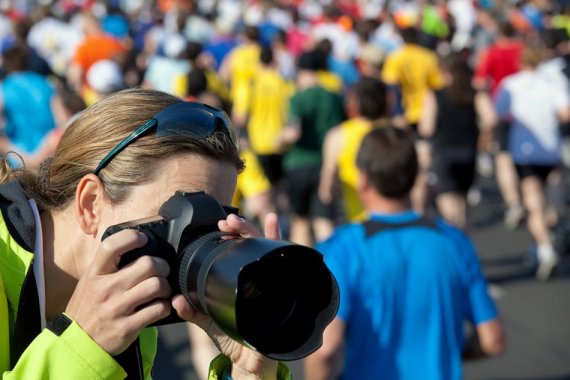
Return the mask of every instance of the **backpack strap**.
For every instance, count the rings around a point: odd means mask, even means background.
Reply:
[[[439,231],[439,228],[436,223],[435,219],[423,216],[418,219],[410,221],[399,223],[389,223],[381,221],[373,220],[368,220],[363,223],[367,239],[379,233],[389,230],[399,229],[411,227],[423,227]]]

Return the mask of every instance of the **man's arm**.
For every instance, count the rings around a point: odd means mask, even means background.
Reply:
[[[463,358],[467,360],[499,355],[505,351],[505,336],[503,326],[500,320],[499,312],[489,293],[489,287],[482,270],[475,247],[465,233],[455,227],[441,227],[454,242],[460,253],[460,257],[463,262],[462,269],[466,287],[465,299],[468,303],[469,311],[466,320],[474,328],[471,334],[467,334],[467,340],[463,352]]]
[[[498,117],[494,107],[493,102],[491,98],[487,92],[483,91],[479,91],[475,96],[475,107],[478,119],[479,119],[479,125],[481,130],[489,130],[496,126],[498,122]]]
[[[424,99],[423,106],[423,110],[418,126],[418,131],[421,137],[425,138],[429,138],[435,133],[437,116],[438,108],[436,97],[433,91],[428,91]]]
[[[301,120],[299,107],[297,104],[298,97],[294,96],[289,99],[289,112],[287,124],[282,130],[277,140],[277,145],[280,152],[284,153],[301,138],[302,132]]]
[[[323,380],[338,379],[343,368],[344,350],[344,339],[345,325],[344,321],[337,317],[333,321],[325,330],[323,337],[323,345],[315,352],[305,359],[304,364],[305,378],[313,380]]]
[[[475,88],[480,91],[482,90],[486,90],[490,87],[490,83],[489,79],[490,75],[489,64],[489,51],[487,50],[482,52],[479,58],[480,58],[475,68],[475,70],[472,83]]]
[[[500,355],[504,352],[506,344],[505,334],[502,322],[498,318],[478,324],[476,327],[475,331],[467,345],[463,355],[463,360],[471,360]]]
[[[320,200],[324,203],[327,204],[331,203],[333,196],[332,191],[337,169],[337,158],[342,146],[342,137],[340,127],[335,127],[327,133],[323,146],[323,163],[321,169],[319,187],[318,191]]]

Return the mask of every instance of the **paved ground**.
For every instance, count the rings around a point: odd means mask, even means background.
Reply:
[[[512,232],[505,230],[502,225],[502,206],[494,185],[489,181],[483,181],[483,203],[473,209],[473,226],[471,235],[478,249],[485,272],[491,284],[492,292],[500,309],[507,331],[508,345],[506,354],[499,358],[465,364],[465,379],[483,380],[553,380],[570,379],[570,256],[565,258],[556,278],[547,283],[539,283],[534,279],[532,271],[522,262],[531,246],[531,241],[524,227]],[[189,346],[184,326],[180,325],[161,327],[161,338],[159,342],[159,353],[155,371],[155,379],[184,380],[197,380],[189,360]],[[301,363],[290,363],[295,379],[303,379]]]

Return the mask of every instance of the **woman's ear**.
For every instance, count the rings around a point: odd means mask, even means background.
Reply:
[[[88,174],[81,178],[77,186],[75,197],[75,212],[77,220],[82,231],[88,235],[96,236],[100,228],[101,218],[102,207],[104,199],[104,187],[99,177],[94,174]]]

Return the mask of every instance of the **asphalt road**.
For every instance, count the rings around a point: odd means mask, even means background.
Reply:
[[[489,180],[481,180],[482,202],[472,209],[472,226],[469,230],[477,248],[494,297],[500,310],[507,332],[507,351],[503,356],[465,364],[465,378],[476,380],[482,379],[523,380],[553,380],[570,379],[570,256],[565,256],[555,278],[546,283],[536,282],[532,268],[524,264],[532,243],[524,225],[514,231],[507,231],[502,224],[503,207],[493,182]],[[158,353],[154,375],[155,379],[184,380],[197,380],[190,361],[190,348],[185,327],[180,324],[161,327]],[[295,379],[303,379],[302,362],[289,363]]]

